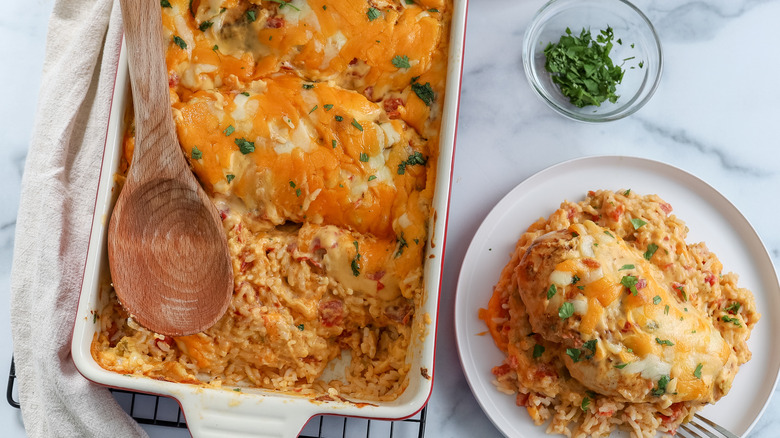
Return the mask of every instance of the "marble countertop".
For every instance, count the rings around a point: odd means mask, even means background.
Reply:
[[[584,124],[565,119],[550,110],[533,95],[522,70],[520,50],[524,29],[544,0],[470,0],[463,82],[439,323],[434,390],[429,403],[426,435],[432,437],[502,436],[479,407],[468,386],[461,370],[454,338],[453,303],[461,262],[474,232],[495,203],[524,179],[555,163],[589,155],[632,155],[666,162],[698,176],[726,196],[748,218],[764,242],[776,266],[780,264],[780,232],[775,224],[780,214],[780,205],[772,197],[780,193],[777,123],[780,118],[780,85],[775,77],[780,69],[780,53],[769,43],[776,38],[776,18],[780,16],[780,0],[635,0],[655,25],[663,45],[665,66],[662,80],[654,97],[642,110],[624,120],[603,124]],[[0,46],[0,58],[19,63],[12,69],[0,69],[2,101],[14,103],[0,106],[0,130],[5,137],[0,152],[0,206],[0,293],[8,303],[9,277],[21,177],[32,126],[44,52],[46,25],[54,0],[37,0],[31,3],[8,4],[10,10],[0,18],[0,39],[11,43]],[[772,438],[780,424],[780,398],[774,397],[750,437]],[[2,402],[0,419],[6,437],[25,437],[19,411]],[[0,369],[5,376],[12,352],[8,310],[0,313]],[[150,435],[159,437],[188,436],[185,431],[149,427]]]

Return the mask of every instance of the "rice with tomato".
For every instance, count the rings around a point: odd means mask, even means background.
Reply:
[[[759,317],[751,291],[737,286],[737,274],[724,271],[719,259],[702,243],[686,243],[687,226],[672,213],[672,207],[656,195],[639,195],[629,190],[617,191],[590,191],[582,202],[563,202],[554,213],[533,223],[520,238],[495,287],[489,305],[478,314],[485,321],[498,348],[506,354],[505,361],[492,369],[498,391],[514,396],[517,406],[525,409],[537,426],[549,421],[546,432],[574,437],[604,437],[617,428],[629,431],[632,437],[654,437],[658,432],[674,434],[680,424],[689,421],[697,410],[727,394],[738,368],[752,357],[746,342]]]

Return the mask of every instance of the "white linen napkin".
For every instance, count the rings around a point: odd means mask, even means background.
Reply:
[[[84,379],[75,368],[70,355],[71,337],[84,268],[90,228],[122,34],[120,7],[112,0],[56,0],[50,20],[39,100],[34,129],[23,176],[11,278],[11,321],[19,396],[26,432],[32,437],[144,437],[146,433],[116,403],[108,390]]]

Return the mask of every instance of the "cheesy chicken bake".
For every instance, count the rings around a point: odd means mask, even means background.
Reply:
[[[688,229],[683,222],[671,214],[672,207],[655,195],[642,196],[628,190],[620,192],[591,191],[582,203],[565,202],[550,217],[533,223],[519,240],[509,262],[503,270],[487,308],[479,311],[498,347],[507,354],[505,361],[492,369],[498,390],[516,395],[516,405],[524,407],[537,425],[551,420],[546,432],[575,437],[607,437],[616,426],[630,431],[632,437],[654,437],[658,431],[674,434],[678,426],[691,418],[698,409],[727,395],[739,366],[752,357],[746,342],[759,318],[751,291],[737,287],[737,275],[723,272],[721,262],[703,243],[689,244],[685,240]]]
[[[348,397],[366,400],[393,400],[408,384],[409,365],[406,357],[414,336],[424,330],[426,317],[416,313],[424,297],[422,274],[438,152],[439,131],[444,91],[451,3],[447,0],[172,0],[161,2],[172,108],[181,146],[195,174],[221,213],[233,264],[235,291],[226,315],[211,328],[195,335],[169,338],[141,328],[123,309],[111,290],[108,304],[99,314],[100,332],[91,345],[93,357],[105,369],[170,381],[263,388],[326,397]],[[125,137],[125,166],[132,160],[133,140],[132,124]]]

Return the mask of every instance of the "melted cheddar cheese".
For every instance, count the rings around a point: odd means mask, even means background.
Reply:
[[[518,288],[534,331],[569,348],[580,349],[581,353],[565,356],[566,366],[574,377],[589,389],[633,402],[646,402],[666,398],[671,402],[690,401],[714,402],[727,392],[737,368],[737,360],[730,347],[708,319],[699,309],[678,300],[670,284],[664,284],[661,272],[618,237],[590,221],[573,225],[566,231],[546,234],[534,241],[517,268]],[[580,348],[586,344],[593,348]],[[546,293],[539,293],[540,286]]]
[[[444,0],[338,0],[172,0],[161,9],[172,112],[182,150],[193,171],[221,214],[233,262],[235,293],[227,313],[214,327],[195,335],[171,338],[148,332],[130,319],[111,294],[111,302],[101,314],[102,330],[93,344],[93,356],[106,369],[175,381],[259,387],[310,394],[341,394],[373,400],[394,400],[408,384],[406,355],[415,332],[428,322],[415,314],[424,297],[422,270],[434,186],[445,79],[451,2]],[[344,376],[322,381],[322,373],[343,351],[350,352]],[[132,163],[134,141],[132,123],[125,136],[122,172]]]

